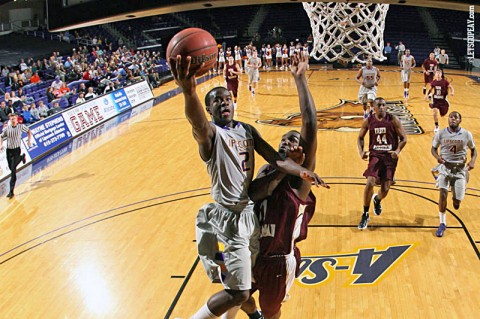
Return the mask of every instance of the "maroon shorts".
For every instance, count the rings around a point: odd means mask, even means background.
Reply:
[[[300,255],[295,254],[295,259],[290,259],[290,263],[295,262],[296,265],[288,265],[287,259],[284,257],[258,257],[253,270],[253,276],[256,280],[252,285],[252,293],[257,290],[259,291],[259,301],[262,312],[266,317],[272,317],[280,311],[282,303],[295,276],[297,268],[300,263]],[[291,280],[289,285],[289,279]]]
[[[430,104],[430,108],[435,108],[439,109],[440,114],[442,117],[446,115],[448,113],[449,105],[448,101],[445,99],[435,99],[434,97],[433,101],[434,102]]]
[[[398,161],[391,158],[389,154],[384,157],[370,156],[369,161],[368,167],[362,176],[369,177],[374,177],[376,181],[376,184],[381,184],[382,181],[388,180],[393,181]]]
[[[425,74],[424,72],[424,83],[431,83],[433,80],[434,76],[433,72],[431,73]]]
[[[238,80],[234,81],[231,81],[227,80],[227,89],[232,92],[234,97],[237,97],[238,88],[239,84]]]

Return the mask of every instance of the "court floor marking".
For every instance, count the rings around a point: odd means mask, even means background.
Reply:
[[[50,237],[20,251],[0,261],[1,265],[12,259],[53,240],[95,224],[117,217],[149,208],[161,205],[188,199],[210,195],[209,192],[198,194],[190,195],[174,199],[167,200],[138,207],[90,221],[94,218],[116,211],[136,205],[170,197],[180,194],[185,194],[208,189],[207,187],[190,190],[165,195],[125,205],[89,216],[52,230],[16,246],[0,254],[0,258],[31,243],[62,230],[85,221],[89,222]],[[446,210],[461,224],[461,227],[448,227],[451,228],[462,228],[465,232],[467,237],[480,261],[480,253],[478,248],[468,229],[459,216],[449,209]],[[403,192],[426,200],[438,206],[438,202],[421,195],[403,189],[399,189],[399,185],[391,188],[391,190]],[[372,227],[382,228],[424,228],[430,226],[413,227],[417,225],[372,225]],[[313,227],[357,227],[357,225],[317,225],[310,226]],[[364,183],[341,182],[343,183],[329,183],[332,185],[345,185],[364,186]],[[400,186],[403,188],[418,189],[423,187],[407,186]],[[466,193],[466,196],[480,197],[480,196]],[[423,189],[432,190],[434,189],[424,188]]]

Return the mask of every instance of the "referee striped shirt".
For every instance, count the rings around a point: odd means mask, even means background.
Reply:
[[[11,149],[20,148],[21,144],[21,137],[23,132],[27,132],[30,130],[29,129],[26,125],[22,124],[17,124],[15,127],[11,126],[6,126],[3,131],[1,135],[2,140],[6,139],[7,141],[7,149]]]

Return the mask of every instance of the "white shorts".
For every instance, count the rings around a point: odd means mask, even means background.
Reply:
[[[410,83],[411,79],[411,72],[412,74],[411,70],[401,70],[401,76],[402,82],[405,82]]]
[[[218,62],[221,63],[225,63],[225,58],[223,57],[219,57]]]
[[[358,97],[359,102],[364,103],[368,101],[369,100],[375,100],[377,93],[377,86],[373,86],[372,88],[367,88],[362,85],[361,85],[359,90]]]
[[[449,169],[443,164],[439,164],[436,168],[438,171],[438,175],[436,183],[436,187],[440,189],[444,189],[448,191],[450,187],[454,198],[458,200],[463,200],[465,195],[466,189],[466,185],[468,181],[468,175],[469,173],[466,167],[455,170],[453,169]]]
[[[288,59],[288,55],[287,54],[283,54],[282,57],[284,59]]]
[[[221,281],[225,289],[240,290],[247,290],[251,289],[252,277],[252,269],[259,250],[259,223],[257,218],[253,211],[253,203],[239,207],[235,211],[226,208],[216,203],[209,203],[200,208],[196,220],[196,237],[198,253],[209,278],[214,282]],[[220,267],[215,261],[215,255],[218,250],[218,241],[224,245],[224,262],[227,272],[223,279]]]
[[[259,73],[258,69],[249,69],[248,72],[248,83],[254,83],[258,82],[259,78]]]

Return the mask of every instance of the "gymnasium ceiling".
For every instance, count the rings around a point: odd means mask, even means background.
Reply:
[[[148,1],[136,0],[23,0],[17,0],[18,7],[26,8],[26,2],[47,2],[50,29],[53,31],[60,31],[74,28],[85,27],[91,25],[108,23],[127,19],[144,17],[169,13],[174,12],[231,6],[302,2],[298,0],[212,0],[208,1],[202,0],[152,0]],[[368,3],[386,3],[400,5],[418,6],[465,11],[469,11],[470,6],[477,1],[453,0],[386,0],[382,1],[372,0],[365,0],[360,2]],[[8,8],[16,7],[12,0],[0,0],[0,4],[9,3]],[[474,7],[475,12],[480,12],[480,4]],[[71,7],[67,8],[63,7],[63,3],[68,3]],[[361,1],[349,1],[352,2],[359,2]]]

